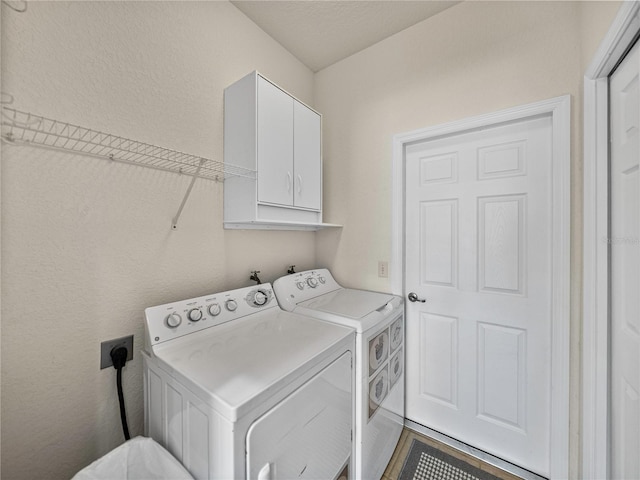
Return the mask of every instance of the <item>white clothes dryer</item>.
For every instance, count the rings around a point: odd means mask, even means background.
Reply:
[[[389,294],[344,288],[339,285],[327,269],[319,269],[288,275],[273,282],[274,290],[280,306],[285,310],[356,329],[355,439],[354,466],[355,478],[363,480],[380,480],[399,440],[404,423],[404,304],[402,297]]]
[[[355,351],[355,335],[353,329],[331,324],[279,309],[270,283],[147,308],[145,312],[144,393],[145,433],[162,445],[181,462],[195,479],[352,479],[353,382],[351,353]]]

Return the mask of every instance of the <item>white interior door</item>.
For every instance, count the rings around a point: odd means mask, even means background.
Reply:
[[[419,301],[407,303],[406,339],[407,418],[542,475],[549,476],[550,461],[552,262],[552,122],[549,115],[537,117],[411,145],[406,148],[405,289],[418,295]]]
[[[640,43],[636,45],[610,78],[611,159],[610,164],[611,199],[610,210],[610,262],[611,350],[611,433],[611,478],[622,479],[640,479],[640,247],[640,175],[639,171],[640,151],[639,129],[640,119],[639,75],[640,67]]]

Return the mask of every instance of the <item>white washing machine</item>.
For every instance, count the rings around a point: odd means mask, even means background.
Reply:
[[[381,478],[398,442],[404,423],[404,303],[402,297],[389,294],[343,288],[337,283],[328,270],[321,269],[297,273],[279,278],[273,285],[280,306],[287,310],[356,329],[355,442],[355,453],[354,468],[355,478],[365,480],[377,480]]]
[[[144,355],[144,375],[145,433],[162,445],[179,460],[196,479],[352,479],[353,384],[352,353],[356,350],[354,329],[331,324],[279,309],[270,283],[147,308],[145,312],[146,342]]]

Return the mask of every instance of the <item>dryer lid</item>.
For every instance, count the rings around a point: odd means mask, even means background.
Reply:
[[[393,299],[394,295],[368,291],[342,288],[300,303],[297,305],[307,308],[331,314],[354,319],[360,319],[377,310],[384,306]]]

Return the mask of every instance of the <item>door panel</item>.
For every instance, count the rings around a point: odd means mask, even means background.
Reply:
[[[407,418],[543,475],[549,475],[550,447],[551,370],[551,238],[552,233],[551,158],[551,117],[544,116],[412,145],[406,149],[406,289],[426,299],[425,303],[407,303]]]
[[[610,210],[611,232],[609,241],[611,257],[611,433],[611,475],[617,479],[640,478],[639,452],[640,448],[640,268],[640,175],[639,171],[640,151],[640,100],[639,91],[640,45],[636,45],[610,78],[611,126],[611,158],[610,162],[611,200]]]
[[[509,195],[478,198],[479,225],[478,240],[478,272],[479,290],[483,292],[495,292],[515,294],[522,294],[524,289],[524,232],[526,204],[526,195]]]
[[[421,244],[420,256],[422,265],[420,270],[422,284],[456,286],[457,264],[457,209],[458,211],[457,200],[421,202],[420,206],[420,223],[422,228],[420,232]],[[430,225],[438,225],[438,229],[426,228]]]
[[[526,330],[506,327],[484,323],[478,323],[478,417],[505,427],[518,430],[526,435],[525,415],[526,367]]]
[[[457,410],[458,403],[458,318],[426,313],[422,313],[420,321],[420,363],[422,367],[420,373],[420,395],[434,401]]]

